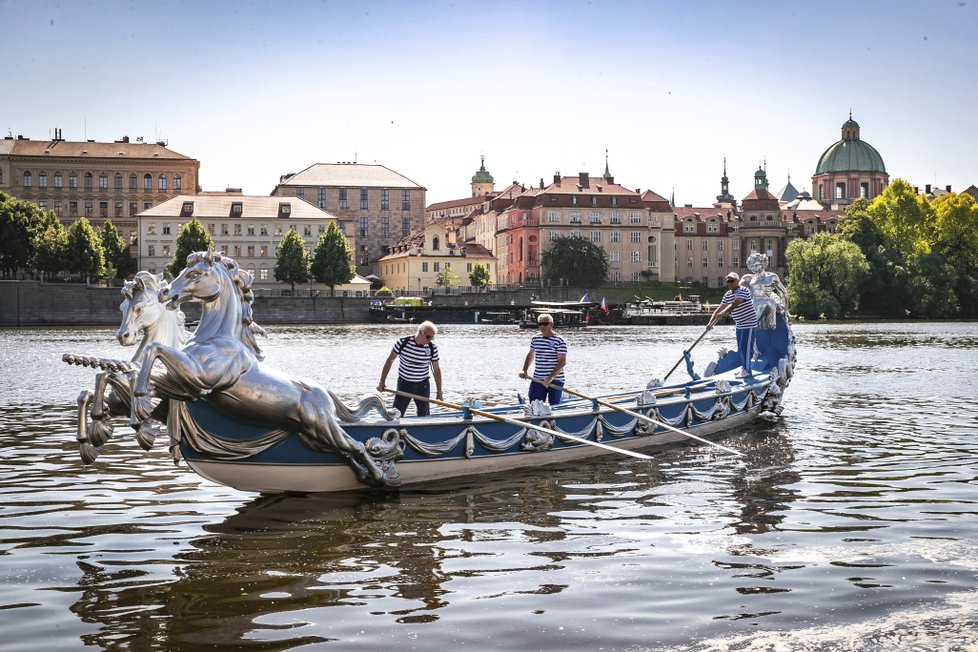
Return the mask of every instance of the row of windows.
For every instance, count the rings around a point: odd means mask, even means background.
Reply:
[[[725,248],[725,240],[719,239],[715,240],[702,240],[702,249],[705,251],[709,250],[711,242],[715,242],[717,251],[723,251]],[[686,239],[686,245],[687,251],[692,251],[694,247],[694,239]],[[731,248],[735,251],[739,249],[739,240],[733,239],[731,242]]]
[[[607,214],[609,224],[621,224],[624,216],[623,212],[615,211]],[[554,223],[561,224],[561,212],[554,210],[547,211],[547,222],[552,224]],[[577,211],[572,211],[567,213],[569,224],[578,224],[582,223],[582,213]],[[590,224],[603,224],[602,213],[591,211],[587,216]],[[629,223],[634,224],[643,224],[642,212],[631,212],[629,215]]]
[[[721,269],[725,269],[725,260],[722,256],[717,259],[717,267]],[[739,267],[739,257],[735,256],[731,260],[731,266],[735,268]],[[694,268],[694,261],[693,257],[687,257],[687,268]],[[709,257],[702,257],[702,267],[709,267]],[[723,280],[721,277],[721,286]]]
[[[349,196],[349,189],[340,187],[337,191],[336,210],[348,210],[350,205]],[[323,210],[328,210],[326,187],[316,187],[317,206]],[[380,189],[380,211],[390,211],[390,189]],[[362,187],[359,191],[359,210],[368,210],[369,204],[369,189]],[[401,211],[411,211],[410,190],[401,190]],[[297,187],[295,196],[305,199],[306,187]]]
[[[432,264],[432,271],[437,273],[441,271],[441,265],[439,261],[434,261]],[[466,263],[466,273],[472,273],[474,267],[474,263]],[[422,272],[429,272],[429,262],[422,262]],[[488,270],[490,270],[490,262],[480,263]],[[451,262],[445,262],[445,270],[451,269]],[[401,269],[398,271],[406,271],[406,267],[405,269]]]
[[[589,241],[597,243],[602,242],[602,231],[590,231],[588,235]],[[622,242],[622,232],[615,230],[610,232],[609,240],[613,243]],[[629,241],[633,243],[638,243],[642,242],[642,232],[632,231],[629,234]],[[550,242],[555,242],[562,234],[557,231],[548,231],[548,238]],[[582,231],[570,231],[571,237],[582,237]]]
[[[580,197],[576,195],[571,195],[571,204],[575,206],[580,205],[587,205],[588,203],[592,206],[598,206],[598,196],[594,195],[591,195],[589,200],[585,197]],[[620,204],[618,196],[610,196],[610,204],[612,207],[616,207]],[[628,205],[635,205],[639,203],[637,197],[632,196],[628,198]],[[554,195],[550,195],[550,203],[558,203],[558,196]]]
[[[165,174],[160,173],[155,179],[155,186],[157,190],[166,191],[171,179]],[[65,178],[61,171],[55,171],[52,177],[52,187],[60,189],[64,187]],[[122,173],[116,172],[112,178],[112,186],[114,190],[124,190],[124,177]],[[152,191],[154,187],[154,178],[149,172],[142,176],[142,187],[144,191]],[[48,171],[40,171],[37,175],[37,187],[47,189],[49,181]],[[92,190],[95,178],[91,172],[85,172],[82,176],[83,189]],[[103,190],[109,189],[109,176],[105,171],[98,174],[98,189]],[[34,174],[30,171],[24,171],[23,176],[23,188],[30,188],[34,186]],[[67,188],[72,189],[78,188],[78,173],[70,172],[67,176]],[[128,190],[138,190],[138,176],[134,173],[130,173],[128,177]],[[172,189],[177,190],[182,190],[182,176],[177,174],[172,176]]]
[[[57,217],[79,217],[79,202],[74,200],[65,203],[60,200],[54,200],[51,208]],[[102,218],[109,218],[109,202],[101,200],[98,204],[98,216]],[[85,217],[95,217],[95,207],[93,201],[84,201],[82,204]],[[114,202],[114,210],[112,216],[118,218],[126,216],[123,202]],[[139,211],[137,202],[128,202],[128,217],[135,217]],[[37,205],[44,211],[48,211],[48,201],[42,199]],[[144,202],[141,210],[146,210],[152,207],[152,202]],[[67,206],[67,213],[63,212]]]

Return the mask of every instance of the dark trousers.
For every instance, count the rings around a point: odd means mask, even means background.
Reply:
[[[430,378],[420,382],[413,382],[404,380],[399,377],[397,383],[397,390],[401,392],[405,392],[429,398],[430,394]],[[412,399],[405,396],[397,395],[394,400],[393,404],[403,417]],[[430,412],[430,402],[414,399],[418,416],[427,416]]]
[[[530,401],[537,400],[545,400],[551,405],[556,405],[561,403],[563,382],[556,380],[550,382],[549,388],[539,383],[531,381],[528,391],[528,397]]]
[[[754,342],[754,328],[736,328],[735,330],[739,357],[740,355],[741,365],[747,372],[751,372],[751,360],[753,356]]]

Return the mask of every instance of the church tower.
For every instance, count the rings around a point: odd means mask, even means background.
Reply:
[[[723,175],[721,178],[721,195],[716,196],[717,204],[728,204],[735,205],[735,200],[729,191],[729,179],[727,175],[726,161],[726,157],[724,157],[723,170]]]
[[[484,162],[485,158],[483,154],[481,158],[481,164],[480,168],[472,178],[471,183],[472,197],[482,197],[494,192],[494,179],[490,173],[485,169]]]

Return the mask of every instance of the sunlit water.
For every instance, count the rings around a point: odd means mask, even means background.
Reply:
[[[64,351],[125,358],[108,329],[0,329],[0,361],[6,377],[0,400],[0,650],[130,649],[535,650],[978,650],[978,490],[976,476],[978,324],[942,324],[796,325],[798,364],[781,422],[734,432],[723,442],[747,454],[741,459],[702,445],[659,453],[651,464],[623,457],[485,478],[396,494],[260,497],[211,484],[171,461],[162,445],[145,454],[124,426],[92,467],[82,467],[74,438],[74,403],[79,391],[92,386],[94,372],[60,363]],[[264,344],[269,364],[318,380],[350,400],[373,389],[394,337],[411,331],[377,326],[274,328]],[[664,376],[701,328],[603,327],[565,333],[571,351],[567,386],[588,393],[607,393]],[[448,326],[438,336],[448,401],[512,402],[523,387],[517,377],[530,333],[510,327]],[[718,327],[692,351],[700,368],[734,334]]]

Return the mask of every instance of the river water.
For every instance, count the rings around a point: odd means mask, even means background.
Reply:
[[[74,400],[93,380],[93,371],[62,364],[64,351],[127,359],[107,328],[0,330],[0,359],[5,376],[0,403],[0,649],[239,650],[978,650],[978,483],[976,479],[978,323],[819,324],[797,323],[798,362],[780,423],[753,425],[723,440],[747,455],[741,459],[699,444],[659,453],[651,463],[622,457],[442,485],[400,493],[262,497],[211,484],[172,462],[161,444],[147,454],[123,426],[93,466],[82,467],[74,438]],[[411,330],[375,326],[275,327],[263,343],[269,364],[315,379],[350,400],[372,390],[393,340]],[[569,333],[568,387],[594,394],[636,387],[667,372],[701,327],[598,327]],[[507,326],[446,325],[438,335],[448,401],[512,402],[522,387],[517,377],[530,333]],[[734,334],[727,326],[709,333],[692,352],[700,369]]]

